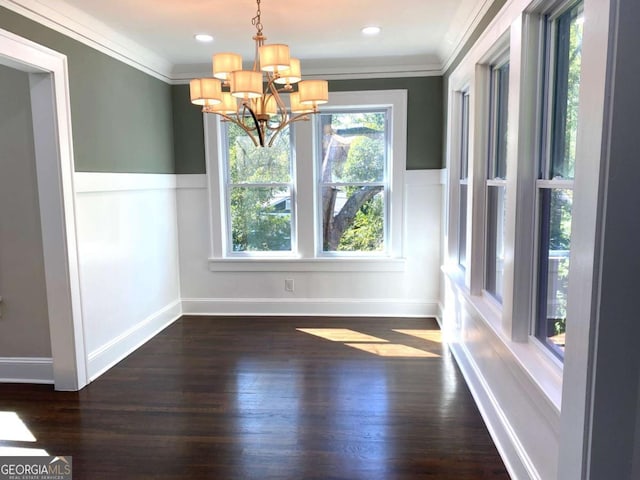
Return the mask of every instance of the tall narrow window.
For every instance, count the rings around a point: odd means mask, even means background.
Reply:
[[[467,243],[467,206],[468,184],[469,136],[469,92],[461,92],[460,133],[460,142],[459,199],[458,240],[458,264],[463,268],[467,267],[466,251]]]
[[[227,254],[248,254],[252,252],[291,252],[294,248],[293,209],[295,205],[293,178],[292,146],[288,129],[282,132],[271,149],[256,147],[246,133],[238,125],[223,123],[224,151],[226,155],[225,190],[227,209]]]
[[[321,235],[320,246],[323,253],[347,252],[371,254],[388,252],[389,171],[388,138],[388,109],[359,111],[336,111],[319,115],[317,119],[318,156],[317,161],[319,218],[321,222],[318,229]]]
[[[485,290],[497,300],[502,303],[503,279],[504,247],[505,210],[507,163],[507,123],[508,105],[509,63],[505,63],[491,68],[491,85],[489,129],[490,135],[487,167],[486,194],[486,245],[485,268]]]
[[[582,3],[578,3],[555,19],[550,19],[547,25],[549,32],[547,44],[547,54],[552,67],[547,83],[547,102],[545,155],[541,158],[537,184],[538,200],[538,267],[536,336],[559,356],[563,357],[565,332],[569,265],[569,256],[571,245],[571,214],[573,202],[573,182],[576,159],[576,144],[582,44]]]

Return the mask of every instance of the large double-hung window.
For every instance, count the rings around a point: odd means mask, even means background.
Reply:
[[[549,17],[547,24],[547,64],[551,66],[546,83],[546,112],[543,131],[543,153],[540,159],[536,186],[538,201],[537,221],[538,225],[537,298],[535,335],[556,354],[562,356],[564,348],[570,251],[574,169],[576,162],[576,147],[582,42],[583,6],[581,1],[555,17]]]
[[[485,290],[494,297],[497,301],[502,302],[503,288],[506,199],[507,151],[507,125],[509,74],[509,63],[505,62],[492,67],[490,84],[489,141],[486,187],[486,236],[485,275]]]
[[[458,182],[459,186],[458,201],[459,206],[457,255],[458,265],[464,269],[467,267],[467,217],[469,162],[469,124],[470,120],[469,111],[469,91],[460,92],[461,99],[460,112],[460,134],[459,169]]]
[[[289,127],[285,129],[271,148],[256,147],[249,136],[239,126],[229,123],[223,123],[224,150],[224,176],[226,212],[227,249],[229,253],[266,252],[291,252],[295,250],[294,223],[295,200],[293,151]]]
[[[322,229],[318,229],[321,234],[320,244],[322,253],[339,252],[386,252],[386,234],[388,219],[387,209],[389,192],[388,183],[389,158],[388,151],[388,110],[368,109],[361,111],[338,111],[321,114],[316,123],[316,136],[318,148],[316,159],[318,181],[317,200]]]
[[[279,267],[270,260],[292,261],[310,259],[326,259],[332,266],[343,257],[357,257],[358,265],[369,256],[374,262],[401,257],[402,207],[402,186],[406,147],[406,91],[372,91],[332,93],[330,104],[318,114],[281,132],[272,148],[255,147],[242,128],[215,118],[207,118],[207,128],[212,227],[212,268],[222,268],[226,259],[263,261],[264,269]]]

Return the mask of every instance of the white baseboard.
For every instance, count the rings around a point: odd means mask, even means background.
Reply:
[[[438,301],[424,302],[396,299],[288,299],[284,298],[274,299],[232,298],[184,298],[182,302],[182,310],[185,315],[246,315],[311,316],[370,316],[393,317],[426,317],[435,316],[438,311]]]
[[[493,394],[472,356],[462,343],[455,342],[448,345],[463,375],[492,438],[508,471],[511,478],[515,480],[540,480],[541,478],[511,426],[505,414]]]
[[[45,384],[54,384],[53,361],[51,357],[0,357],[0,383],[22,383]]]
[[[177,300],[164,308],[148,317],[120,335],[89,354],[88,359],[88,374],[90,381],[94,380],[133,352],[179,318],[182,314],[181,307],[181,302]]]

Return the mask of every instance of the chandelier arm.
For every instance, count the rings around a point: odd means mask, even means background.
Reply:
[[[243,112],[248,110],[254,123],[256,132],[257,132],[260,146],[264,148],[264,133],[261,127],[261,124],[258,119],[254,111],[247,104],[243,103],[243,108],[244,106]],[[248,126],[244,130],[248,132]],[[244,119],[244,112],[242,116]]]
[[[240,121],[236,118],[234,118],[225,114],[216,112],[216,114],[233,123],[241,128],[245,131],[256,147],[260,146],[253,133],[253,129],[251,129],[245,125]]]
[[[291,124],[298,121],[305,121],[309,120],[309,114],[303,113],[304,114],[299,114],[291,117],[287,120],[279,125],[274,131],[271,136],[269,143],[268,142],[268,147],[272,147],[275,140],[280,132],[285,128]]]

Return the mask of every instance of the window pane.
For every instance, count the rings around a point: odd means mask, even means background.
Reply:
[[[541,217],[540,240],[538,314],[539,319],[536,335],[544,342],[549,344],[556,353],[561,353],[564,349],[564,336],[566,324],[567,290],[568,286],[569,258],[571,238],[571,213],[573,201],[573,191],[569,189],[542,189],[540,203]]]
[[[566,179],[573,179],[575,162],[577,125],[580,78],[583,24],[582,17],[582,3],[557,18],[557,33],[555,59],[555,90],[553,114],[553,136],[552,141],[551,178],[558,177]]]
[[[469,146],[469,93],[462,93],[462,100],[461,123],[461,141],[460,164],[460,174],[459,178],[464,180],[468,178],[468,168]]]
[[[460,184],[460,189],[459,193],[460,195],[459,224],[458,247],[458,261],[459,265],[466,268],[466,255],[467,233],[467,184]]]
[[[347,112],[345,113],[328,113],[319,115],[322,134],[322,155],[321,178],[323,183],[380,182],[384,181],[386,161],[386,112],[373,112],[363,113]]]
[[[364,186],[342,187],[324,186],[322,190],[323,222],[323,251],[350,251],[369,252],[384,251],[385,211],[385,204],[382,186]]]
[[[229,182],[233,184],[246,183],[289,183],[292,177],[291,158],[291,145],[289,128],[285,128],[278,136],[273,146],[269,148],[256,147],[246,133],[239,126],[229,123],[225,123],[228,153]]]
[[[232,251],[236,252],[251,251],[291,251],[291,237],[291,193],[288,187],[263,188],[259,187],[233,187],[230,191],[230,205],[232,240]]]
[[[487,189],[487,234],[486,257],[486,272],[485,287],[486,291],[500,301],[502,300],[503,286],[504,243],[505,207],[506,188],[502,186],[489,186]]]
[[[495,165],[492,178],[496,178],[505,179],[507,172],[507,130],[508,108],[509,67],[508,63],[494,71],[495,90],[497,97],[494,104],[495,110],[495,116],[494,159]]]
[[[319,202],[321,210],[322,226],[319,230],[322,234],[321,243],[323,252],[385,252],[386,218],[388,206],[386,202],[388,189],[386,172],[388,168],[387,147],[387,110],[369,111],[349,111],[325,113],[318,116],[318,131],[322,136],[321,147],[318,152]]]

